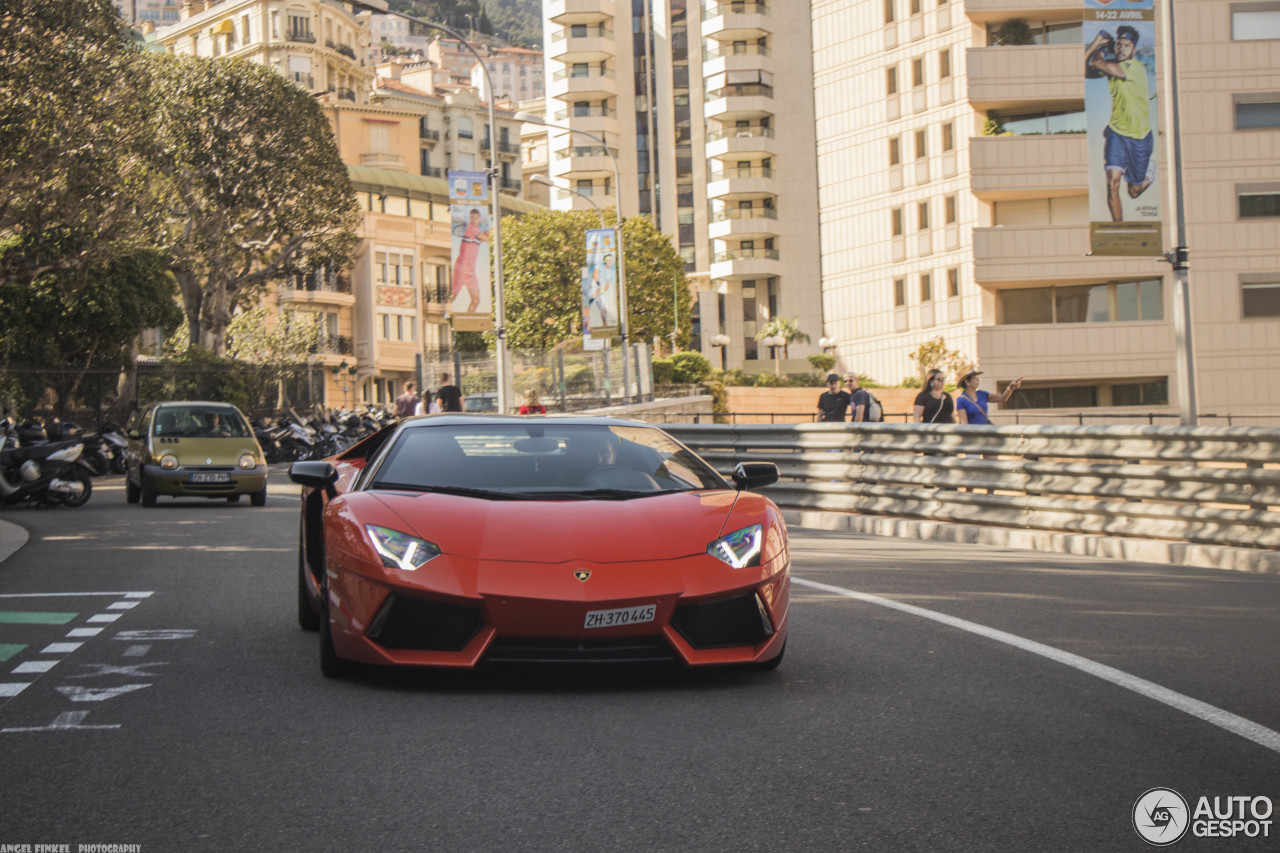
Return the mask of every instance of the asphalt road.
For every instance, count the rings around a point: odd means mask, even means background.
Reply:
[[[100,482],[90,503],[80,510],[5,509],[0,518],[26,528],[31,541],[0,565],[0,848],[6,845],[139,845],[141,851],[539,851],[1146,850],[1131,821],[1134,804],[1149,788],[1171,787],[1195,807],[1200,797],[1280,797],[1280,577],[1107,561],[794,530],[792,632],[784,665],[773,673],[497,668],[474,673],[377,673],[350,681],[328,681],[318,671],[316,638],[294,622],[296,506],[285,484],[275,485],[266,508],[201,502],[127,506],[119,479]],[[1273,814],[1267,838],[1182,838],[1173,850],[1280,850],[1280,814]]]

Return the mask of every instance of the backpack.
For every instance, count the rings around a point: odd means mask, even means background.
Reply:
[[[864,422],[883,422],[883,410],[882,406],[875,396],[870,391],[866,391],[868,401],[865,407],[864,416]]]

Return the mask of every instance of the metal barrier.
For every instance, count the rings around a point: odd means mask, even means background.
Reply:
[[[1266,550],[1280,547],[1280,430],[1246,427],[1078,426],[973,426],[885,424],[770,425],[670,424],[663,427],[727,475],[739,461],[774,461],[783,479],[765,492],[782,508],[880,515],[1022,529],[1106,535]]]

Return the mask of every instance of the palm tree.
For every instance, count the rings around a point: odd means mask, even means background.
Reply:
[[[789,357],[789,344],[796,341],[810,342],[811,338],[798,327],[798,317],[788,318],[779,315],[772,317],[764,327],[754,338],[758,341],[764,341],[769,338],[780,339],[784,358]],[[780,365],[775,344],[775,374],[780,376]]]

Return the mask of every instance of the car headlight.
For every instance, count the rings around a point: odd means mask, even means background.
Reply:
[[[175,470],[179,465],[178,458],[174,455],[166,452],[160,459],[160,467],[164,470]]]
[[[707,553],[714,556],[736,569],[760,565],[763,541],[763,524],[756,524],[731,533],[707,545]]]
[[[375,550],[381,558],[384,566],[409,571],[415,571],[430,560],[441,554],[441,550],[434,544],[408,534],[375,525],[366,525],[366,529]]]
[[[239,460],[239,467],[244,469],[255,467],[257,460],[252,454],[243,454]]]

